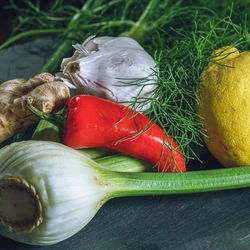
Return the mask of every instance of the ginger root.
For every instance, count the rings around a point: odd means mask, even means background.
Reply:
[[[27,126],[38,121],[40,118],[31,112],[27,106],[27,102],[28,98],[32,97],[32,105],[39,110],[43,112],[48,113],[55,111],[63,107],[66,101],[69,97],[69,89],[63,82],[59,81],[55,81],[54,76],[48,73],[42,73],[33,77],[28,80],[24,79],[16,79],[10,80],[5,82],[0,85],[0,143],[11,137],[18,132],[22,130]]]

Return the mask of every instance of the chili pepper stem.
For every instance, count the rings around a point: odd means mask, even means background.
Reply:
[[[193,171],[184,173],[144,173],[123,173],[113,172],[111,176],[105,177],[113,186],[113,191],[110,198],[119,197],[130,196],[153,195],[178,194],[192,193],[214,191],[250,187],[250,166],[245,166],[243,167],[231,168],[226,171],[222,169],[197,171]]]

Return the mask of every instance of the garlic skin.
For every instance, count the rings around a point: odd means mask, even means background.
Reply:
[[[121,103],[127,106],[133,101],[138,100],[138,105],[134,108],[138,111],[143,111],[149,108],[150,103],[140,105],[139,102],[145,98],[152,97],[157,86],[157,78],[154,73],[157,69],[156,64],[152,57],[147,53],[139,43],[132,39],[127,37],[96,37],[92,36],[84,41],[82,45],[78,44],[73,46],[76,50],[74,54],[71,58],[65,58],[62,62],[61,67],[61,71],[55,75],[57,79],[64,81],[70,89],[71,95],[82,94],[87,94],[96,96],[102,98]],[[140,84],[135,84],[136,80]]]

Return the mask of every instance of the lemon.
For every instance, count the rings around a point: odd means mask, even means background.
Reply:
[[[234,47],[224,47],[217,50],[212,53],[210,61],[207,66],[203,71],[201,75],[201,81],[197,92],[198,96],[198,100],[196,106],[196,110],[200,121],[207,135],[203,137],[208,149],[221,164],[228,167],[250,165],[250,52],[246,51],[241,53]]]

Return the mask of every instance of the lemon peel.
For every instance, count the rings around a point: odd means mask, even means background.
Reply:
[[[203,138],[208,149],[221,164],[227,167],[250,165],[250,52],[246,51],[241,53],[234,47],[223,47],[213,52],[211,56],[210,61],[201,74],[199,87],[197,91],[198,100],[196,106],[196,110],[198,118],[207,134]]]

